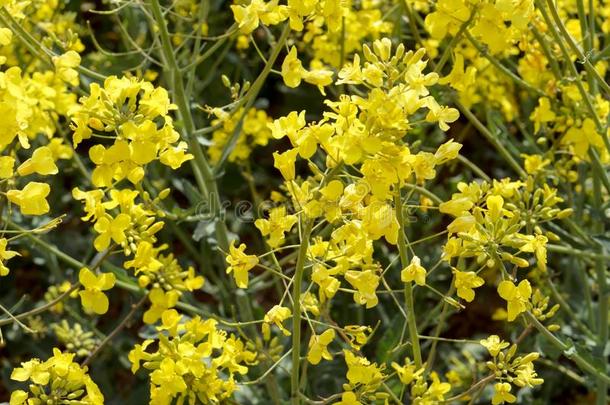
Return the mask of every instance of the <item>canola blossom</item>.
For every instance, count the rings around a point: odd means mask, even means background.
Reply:
[[[1,0],[0,5],[0,379],[0,402],[16,405],[124,403],[162,405],[221,404],[453,404],[608,403],[610,382],[608,358],[609,321],[610,159],[610,2],[603,0],[279,0],[90,2],[59,0]]]

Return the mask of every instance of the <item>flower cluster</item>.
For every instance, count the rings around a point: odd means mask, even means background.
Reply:
[[[159,332],[156,339],[148,339],[138,345],[128,354],[132,365],[132,372],[137,372],[141,366],[150,371],[151,393],[151,404],[168,404],[174,401],[192,403],[199,401],[203,403],[218,402],[230,397],[237,388],[235,376],[247,374],[249,365],[255,364],[257,357],[256,353],[249,350],[240,339],[217,328],[217,322],[211,319],[204,321],[198,317],[187,319],[173,310],[163,311],[161,325],[157,327]],[[154,351],[149,350],[152,344]]]
[[[33,359],[23,363],[19,367],[14,369],[11,375],[12,380],[20,382],[30,382],[29,391],[19,390],[12,391],[10,405],[16,405],[42,403],[72,403],[76,402],[89,405],[100,405],[104,404],[104,398],[98,387],[91,379],[87,373],[87,367],[82,367],[74,361],[75,354],[71,353],[63,353],[57,349],[53,349],[53,356],[43,362],[38,359]]]
[[[496,335],[492,335],[485,339],[481,340],[480,344],[484,346],[492,357],[492,361],[487,361],[487,366],[492,372],[497,382],[494,386],[494,395],[492,399],[492,404],[496,405],[504,403],[515,403],[516,397],[511,393],[512,385],[519,387],[533,387],[542,384],[543,380],[539,378],[534,368],[533,362],[539,357],[539,353],[534,352],[521,356],[515,357],[517,349],[517,345],[512,345],[502,340]]]

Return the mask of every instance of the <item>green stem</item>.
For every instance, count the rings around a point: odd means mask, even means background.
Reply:
[[[470,33],[466,31],[465,36],[478,51],[481,55],[485,57],[492,65],[510,78],[518,85],[526,90],[530,91],[535,94],[539,96],[545,96],[544,92],[526,82],[506,67],[486,50]]]
[[[195,126],[185,89],[181,71],[175,57],[171,40],[168,31],[167,24],[160,7],[159,0],[151,0],[151,7],[152,13],[158,27],[161,39],[163,57],[168,65],[170,77],[170,86],[175,97],[186,138],[189,144],[189,148],[193,153],[195,159],[192,164],[194,173],[199,187],[211,209],[211,213],[214,218],[217,241],[220,248],[224,251],[228,251],[229,242],[226,224],[220,219],[221,202],[213,171],[195,134]]]
[[[562,351],[565,356],[573,361],[582,371],[586,372],[600,380],[604,381],[606,384],[610,382],[610,377],[596,368],[576,352],[573,347],[565,343],[554,335],[542,324],[537,320],[535,316],[528,311],[524,315],[527,320],[554,346]]]
[[[4,7],[0,7],[0,21],[14,33],[30,51],[35,56],[52,67],[54,66],[52,59],[53,57],[58,56],[52,51],[47,49],[18,23],[7,11]],[[94,79],[102,81],[107,77],[80,65],[74,68],[81,73]]]
[[[593,83],[593,78],[600,85],[606,94],[610,94],[610,87],[589,60],[589,56],[584,54],[572,38],[561,20],[553,0],[546,0],[552,17],[561,34],[565,39],[572,51],[574,52],[584,65],[588,75],[590,78],[590,82]],[[584,31],[582,35],[585,35]]]
[[[470,110],[457,100],[454,101],[456,105],[462,113],[497,150],[512,168],[518,173],[521,178],[526,178],[527,174],[519,164],[513,157],[496,136],[493,135],[489,129],[478,120],[478,119]]]
[[[422,358],[416,321],[414,308],[413,291],[412,282],[406,282],[404,289],[404,296],[410,340],[414,361],[417,368],[422,367]],[[407,249],[404,233],[404,221],[401,198],[400,189],[398,189],[394,198],[396,217],[399,224],[398,247],[402,268],[409,266]]]
[[[244,119],[249,110],[253,105],[264,83],[271,71],[273,66],[285,44],[290,32],[290,26],[286,23],[279,39],[275,45],[271,54],[267,60],[265,66],[244,97],[237,105],[235,109],[236,111],[243,105],[243,110],[237,124],[234,129],[230,137],[222,151],[221,156],[214,169],[214,173],[219,173],[222,167],[234,148],[242,129]]]
[[[441,58],[434,68],[434,71],[439,74],[441,74],[442,69],[447,61],[451,52],[462,36],[475,16],[477,12],[473,12],[468,20],[462,24],[459,30],[451,39],[449,43],[441,56]]]
[[[302,280],[304,272],[304,265],[307,258],[307,253],[309,245],[309,239],[313,225],[313,221],[306,219],[302,235],[301,244],[298,253],[297,261],[294,278],[292,295],[293,301],[292,328],[292,362],[291,385],[291,401],[292,405],[300,405],[299,380],[301,343],[301,296]]]
[[[597,345],[595,352],[598,357],[604,358],[604,353],[608,338],[608,290],[606,280],[606,264],[605,260],[599,258],[595,260],[595,268],[597,279],[599,293],[597,330],[598,334]],[[594,214],[598,218],[594,223],[594,230],[596,234],[602,234],[605,232],[604,221],[604,216],[602,213],[602,197],[601,193],[600,180],[597,176],[593,176],[593,205],[595,210]],[[599,378],[597,380],[597,405],[605,405],[608,386],[606,382]],[[597,247],[598,253],[603,253],[603,248],[601,245]]]

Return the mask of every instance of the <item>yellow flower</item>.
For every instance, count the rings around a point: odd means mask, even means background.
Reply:
[[[312,364],[316,365],[320,362],[323,357],[326,360],[332,360],[332,356],[328,350],[327,346],[334,340],[335,336],[335,329],[328,329],[320,335],[312,334],[309,344],[309,351],[307,357],[308,361]]]
[[[399,378],[402,384],[407,385],[411,384],[411,382],[420,377],[424,373],[425,369],[423,368],[417,368],[409,358],[405,358],[405,364],[406,365],[402,366],[395,362],[392,362],[391,365],[396,371]]]
[[[410,264],[401,271],[401,281],[406,283],[415,281],[415,283],[421,286],[426,285],[426,275],[427,273],[425,269],[421,264],[420,258],[418,256],[414,256],[412,259]]]
[[[474,289],[480,287],[484,284],[484,280],[476,275],[474,271],[464,272],[460,271],[454,268],[453,270],[455,277],[455,286],[457,290],[457,295],[462,298],[468,302],[472,302],[475,296]]]
[[[338,402],[334,405],[362,405],[362,402],[358,401],[358,398],[356,394],[352,391],[347,391],[343,393],[342,392],[341,401]]]
[[[437,150],[434,155],[436,165],[442,164],[446,162],[457,158],[459,154],[460,149],[462,148],[462,144],[453,141],[451,138],[449,141],[442,144]]]
[[[513,321],[519,314],[526,311],[532,292],[531,286],[528,280],[522,280],[517,287],[513,282],[505,280],[500,283],[498,287],[498,293],[508,304],[507,309],[509,322]]]
[[[439,0],[436,5],[436,11],[428,14],[425,19],[425,25],[433,39],[442,39],[448,33],[455,35],[462,24],[466,22],[470,16],[470,11],[468,8],[467,3],[463,0]]]
[[[241,244],[237,249],[235,246],[235,241],[231,241],[229,256],[226,257],[226,261],[229,265],[226,270],[227,274],[233,273],[236,284],[239,288],[247,288],[248,284],[248,271],[254,267],[260,262],[256,255],[246,255],[244,252],[246,248],[246,244]]]
[[[16,390],[11,393],[9,404],[10,405],[22,405],[27,403],[28,395],[29,397],[28,393],[22,390]]]
[[[14,158],[10,156],[0,156],[0,179],[6,179],[12,177],[14,172],[13,169],[15,162],[15,158]]]
[[[286,151],[282,153],[275,152],[273,153],[274,161],[274,167],[279,170],[286,181],[292,181],[295,177],[295,167],[296,157],[298,153],[298,149],[294,148]]]
[[[489,352],[492,357],[496,357],[500,352],[502,350],[508,347],[509,343],[502,340],[496,335],[491,335],[486,339],[481,339],[480,344],[486,348]]]
[[[102,292],[110,289],[114,286],[116,279],[114,273],[104,273],[97,276],[87,268],[82,268],[79,273],[79,280],[84,288],[84,291],[80,291],[81,302],[85,311],[101,315],[107,312],[109,304],[107,296]]]
[[[328,269],[324,266],[319,264],[314,264],[312,272],[312,281],[319,286],[319,297],[321,302],[324,303],[328,299],[332,298],[336,293],[340,287],[340,282],[337,278],[333,277],[333,273]]]
[[[326,95],[324,87],[329,85],[333,83],[333,72],[322,68],[313,68],[313,66],[309,66],[311,70],[303,72],[303,80],[308,83],[312,84],[318,87],[319,90],[322,95]]]
[[[50,175],[58,173],[58,169],[55,164],[52,151],[49,147],[44,146],[35,150],[30,158],[24,162],[18,167],[17,171],[22,177],[33,173],[37,173],[41,175]]]
[[[0,276],[5,276],[9,274],[9,269],[5,266],[4,262],[16,256],[20,255],[19,253],[12,251],[6,249],[8,242],[6,238],[0,238]]]
[[[146,352],[146,348],[154,341],[150,339],[145,339],[140,346],[140,344],[136,344],[132,350],[128,353],[128,358],[132,364],[131,370],[134,374],[140,367],[140,361],[147,361],[151,359],[152,355]]]
[[[87,374],[87,366],[82,367],[74,361],[75,353],[62,353],[58,348],[53,348],[53,356],[44,362],[35,359],[22,363],[20,367],[14,369],[11,375],[11,379],[20,382],[30,381],[34,384],[29,384],[30,392],[19,390],[12,391],[10,405],[35,404],[41,404],[40,396],[45,395],[49,398],[56,398],[61,402],[69,402],[96,405],[104,405],[104,398],[100,390]]]
[[[348,350],[344,350],[345,359],[348,369],[347,375],[346,375],[350,385],[355,386],[359,384],[375,387],[381,383],[383,375],[375,362],[372,365],[368,359],[356,355],[352,352]]]
[[[153,324],[159,319],[166,310],[174,307],[178,301],[179,297],[179,292],[175,290],[165,292],[160,288],[153,288],[148,295],[152,305],[143,315],[143,321],[147,324]]]
[[[22,214],[27,215],[41,215],[49,212],[50,207],[46,199],[46,198],[50,192],[50,187],[47,183],[30,182],[21,190],[8,190],[7,195],[8,199],[20,207]]]
[[[581,159],[588,160],[588,151],[591,146],[594,146],[598,148],[603,148],[604,146],[601,135],[597,131],[595,125],[592,119],[586,118],[583,122],[581,127],[579,128],[575,126],[569,128],[565,134],[561,139],[561,144],[572,145],[575,155]]]
[[[0,46],[5,46],[10,44],[12,40],[12,31],[8,28],[3,28],[5,27],[1,28],[0,29]]]
[[[542,170],[552,162],[548,159],[544,159],[540,154],[529,155],[525,154],[520,154],[524,159],[524,168],[528,174],[536,174]]]
[[[553,111],[550,107],[550,102],[547,97],[543,97],[538,100],[538,105],[531,114],[529,118],[534,122],[534,130],[536,133],[540,130],[541,124],[554,121],[556,117],[555,113]]]
[[[306,71],[303,67],[301,62],[298,58],[297,53],[297,49],[293,45],[289,52],[285,58],[282,64],[281,72],[284,82],[288,87],[295,88],[299,86],[304,75]]]
[[[339,80],[336,81],[336,84],[358,84],[362,83],[363,76],[360,64],[360,58],[358,54],[355,54],[352,62],[345,64],[343,68],[338,73]]]
[[[247,6],[235,5],[231,6],[235,20],[238,24],[242,34],[249,34],[257,28],[260,22],[261,22],[267,25],[275,25],[286,19],[288,15],[286,6],[278,6],[276,1],[266,3],[262,0],[252,0]]]
[[[297,221],[297,217],[294,215],[286,215],[286,206],[279,206],[281,207],[276,207],[270,210],[269,219],[258,219],[255,221],[255,225],[260,231],[263,236],[268,236],[268,243],[271,248],[276,248],[280,246],[284,243],[285,232],[289,232],[293,226]]]
[[[115,218],[102,217],[95,223],[94,228],[100,235],[95,239],[94,244],[95,248],[100,252],[107,248],[110,244],[111,239],[118,244],[120,244],[126,241],[125,231],[131,226],[131,219],[129,215],[122,213]]]
[[[451,123],[455,121],[459,118],[459,113],[457,109],[439,105],[433,98],[427,98],[427,106],[429,111],[425,118],[427,122],[438,122],[440,129],[444,131],[448,131],[449,127],[446,123]]]
[[[292,312],[289,308],[283,307],[279,305],[275,305],[265,314],[263,328],[267,329],[267,333],[270,324],[272,323],[276,325],[282,332],[285,336],[289,336],[292,334],[283,326],[282,322],[292,316]]]
[[[497,405],[505,403],[505,402],[512,403],[516,402],[516,397],[510,393],[511,389],[511,385],[508,383],[496,383],[494,386],[494,394],[492,398],[492,404]]]
[[[432,382],[429,387],[425,394],[425,397],[430,400],[435,400],[435,402],[443,402],[445,394],[451,390],[451,385],[446,382],[441,382],[439,378],[437,373],[433,371],[430,375]]]
[[[195,157],[191,154],[186,152],[187,144],[184,142],[180,142],[175,146],[170,146],[158,156],[161,163],[172,168],[174,170],[178,169],[183,163],[190,160]]]
[[[504,199],[500,196],[496,195],[492,195],[487,197],[486,201],[487,209],[487,214],[492,222],[496,222],[502,215],[503,211]]]
[[[55,66],[56,72],[60,79],[72,85],[78,85],[78,71],[74,69],[81,63],[81,58],[79,54],[73,50],[71,50],[61,55],[53,57],[53,63]]]
[[[524,252],[531,252],[535,253],[538,268],[543,271],[546,271],[547,267],[547,252],[546,245],[549,239],[543,235],[523,235],[523,239],[527,242],[519,248]]]
[[[462,93],[475,84],[476,67],[470,65],[464,72],[464,58],[462,54],[458,53],[455,58],[454,64],[449,75],[439,80],[439,84],[449,84],[453,88]]]
[[[361,305],[366,305],[366,308],[371,308],[377,305],[378,301],[378,298],[376,294],[376,290],[379,284],[380,278],[373,270],[355,271],[350,270],[345,273],[344,278],[357,290],[354,294],[354,301]]]

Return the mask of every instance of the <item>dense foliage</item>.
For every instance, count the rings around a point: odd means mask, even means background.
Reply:
[[[242,404],[608,404],[610,220],[610,86],[607,81],[610,50],[610,2],[603,0],[112,0],[94,2],[55,0],[0,0],[0,400],[12,405],[237,403]]]

